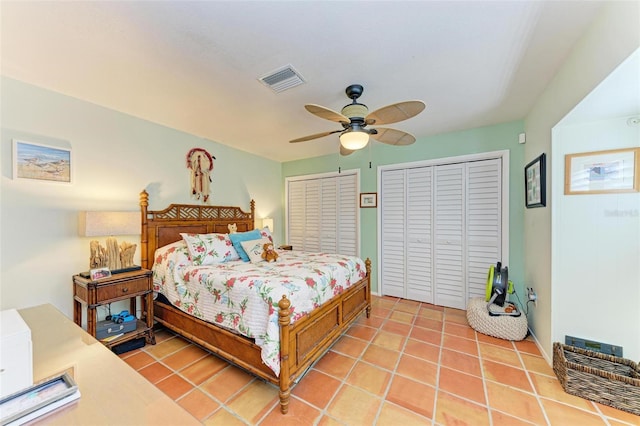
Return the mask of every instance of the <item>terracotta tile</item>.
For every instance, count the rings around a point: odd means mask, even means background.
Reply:
[[[370,327],[376,329],[380,328],[384,322],[385,318],[374,316],[372,314],[372,316],[368,318],[364,315],[359,317],[355,324],[357,324]]]
[[[175,400],[179,398],[194,388],[192,384],[189,383],[177,374],[173,374],[154,384],[172,399]]]
[[[377,332],[377,328],[361,325],[356,323],[349,328],[346,333],[347,334],[352,337],[367,341],[371,341]]]
[[[404,349],[403,353],[411,355],[424,360],[433,362],[437,364],[440,356],[440,349],[439,345],[434,345],[420,341],[411,339],[408,339]]]
[[[483,406],[475,404],[447,393],[439,391],[437,395],[436,410],[435,418],[438,423],[444,425],[470,425],[477,426],[490,425],[489,415],[487,409]]]
[[[229,365],[227,362],[213,355],[209,355],[204,357],[180,371],[180,374],[188,380],[197,385],[201,384]]]
[[[176,334],[167,329],[163,328],[159,328],[161,329],[154,330],[154,336],[156,341],[156,345],[164,341],[174,337],[176,336]],[[147,345],[142,349],[146,349],[151,348],[156,346],[154,345],[150,345],[152,346]]]
[[[196,345],[190,345],[168,356],[162,360],[163,363],[173,370],[177,371],[190,364],[206,356],[209,352],[203,349]]]
[[[535,342],[535,341],[527,339],[520,341],[514,342],[515,347],[522,353],[526,353],[537,356],[543,356]]]
[[[442,312],[444,312],[445,308],[444,306],[435,305],[427,303],[422,303],[421,308],[424,308]]]
[[[331,417],[327,415],[323,415],[319,422],[317,426],[344,426],[344,424]]]
[[[201,389],[220,401],[225,402],[229,400],[234,394],[254,380],[254,377],[243,370],[237,367],[231,365],[226,368],[205,382],[200,387]]]
[[[374,338],[372,342],[374,344],[392,350],[396,351],[400,351],[402,348],[407,337],[383,331],[380,331]]]
[[[414,321],[415,317],[414,313],[404,312],[396,310],[390,314],[389,319],[393,321],[409,325],[412,325]],[[417,311],[417,308],[414,310]]]
[[[155,362],[155,359],[145,352],[141,351],[129,357],[124,359],[124,361],[136,370],[138,370],[145,366]]]
[[[556,377],[552,377],[529,372],[529,375],[533,383],[536,393],[541,396],[579,408],[590,411],[595,411],[595,408],[591,402],[585,399],[566,393]]]
[[[144,367],[138,371],[139,373],[152,383],[154,384],[168,376],[173,373],[168,368],[158,362],[154,362],[154,363]]]
[[[206,426],[218,426],[222,425],[227,426],[246,426],[246,422],[242,420],[234,414],[231,413],[224,408],[221,407],[211,416],[206,419],[203,423]]]
[[[310,425],[314,425],[316,421],[322,414],[319,410],[296,398],[290,398],[287,415],[281,413],[281,409],[279,404],[271,410],[271,412],[260,422],[260,426],[287,426]]]
[[[412,327],[411,325],[403,323],[390,320],[388,320],[382,325],[381,329],[387,332],[404,336],[408,335]]]
[[[527,376],[524,370],[488,360],[483,360],[482,365],[485,379],[494,381],[506,385],[514,387],[527,392],[534,392]]]
[[[317,370],[310,370],[298,384],[293,387],[291,393],[297,397],[321,409],[325,408],[341,384],[340,381]]]
[[[524,421],[517,417],[511,416],[501,412],[494,410],[490,410],[492,421],[494,425],[522,426],[532,426],[532,423]]]
[[[362,357],[362,360],[383,368],[389,370],[394,370],[396,366],[397,362],[399,358],[400,352],[387,349],[380,346],[374,345],[370,345],[366,350]]]
[[[556,377],[552,367],[548,364],[544,358],[524,353],[520,353],[520,355],[524,364],[525,368],[529,371]]]
[[[518,356],[515,351],[493,345],[484,343],[479,343],[480,351],[480,355],[482,359],[489,360],[510,365],[518,368],[522,368],[522,365]]]
[[[331,350],[336,352],[356,358],[360,357],[369,343],[346,335],[344,335],[332,346]]]
[[[480,362],[478,357],[455,351],[443,348],[440,361],[441,366],[446,366],[446,367],[479,377],[482,377]]]
[[[640,417],[628,412],[624,411],[605,405],[598,403],[593,403],[603,414],[609,418],[616,419],[628,423],[632,425],[640,425]]]
[[[454,350],[459,352],[463,352],[474,356],[478,356],[478,352],[477,341],[468,339],[445,334],[444,333],[442,346],[447,349]]]
[[[443,322],[444,316],[443,312],[441,310],[433,309],[436,307],[431,307],[425,308],[424,305],[423,306],[420,310],[418,315],[422,318],[429,319],[441,322]]]
[[[432,386],[426,385],[401,376],[395,375],[392,381],[387,394],[386,401],[392,402],[413,412],[430,419],[433,418],[433,406],[436,396],[436,389]]]
[[[365,390],[379,397],[383,396],[391,377],[389,372],[363,362],[358,361],[345,381],[352,385]]]
[[[420,302],[406,299],[399,299],[393,309],[397,312],[403,312],[412,314],[416,314],[419,311],[421,304]]]
[[[168,355],[173,353],[191,344],[184,339],[180,337],[174,337],[165,340],[152,346],[145,350],[148,353],[153,356],[157,359],[162,359]]]
[[[252,382],[235,396],[230,401],[227,405],[232,411],[251,424],[256,424],[258,420],[264,416],[269,411],[274,408],[275,403],[279,406],[279,389],[272,385],[258,380]]]
[[[514,347],[513,342],[509,340],[501,339],[491,336],[486,335],[479,332],[477,334],[477,340],[480,342],[502,347],[513,351]]]
[[[355,363],[354,359],[337,353],[332,351],[329,351],[316,363],[314,368],[332,376],[340,380],[344,379]]]
[[[536,397],[532,394],[526,393],[508,386],[489,381],[485,381],[485,385],[487,390],[488,404],[491,408],[532,423],[537,425],[547,424],[540,405]]]
[[[476,339],[476,334],[475,330],[470,327],[455,323],[450,322],[446,322],[444,326],[444,332],[448,334],[473,340]]]
[[[484,405],[486,402],[483,382],[481,378],[450,369],[445,367],[441,367],[438,382],[438,389]]]
[[[405,426],[422,426],[431,422],[430,420],[411,411],[387,402],[384,402],[376,423],[377,426],[396,426],[400,425]]]
[[[374,424],[375,417],[381,404],[381,400],[368,393],[353,386],[348,385],[344,385],[338,392],[326,411],[337,420],[348,425],[370,425]]]
[[[140,348],[136,349],[119,354],[118,353],[118,357],[124,360],[130,357],[139,353],[143,352],[143,348]]]
[[[213,413],[219,406],[219,404],[199,390],[195,389],[190,392],[178,400],[176,402],[193,416],[200,421]]]
[[[421,382],[435,386],[438,368],[437,364],[426,361],[407,355],[402,355],[396,371],[396,373]]]
[[[550,424],[553,425],[557,424],[558,425],[564,424],[569,425],[592,426],[602,426],[606,424],[602,417],[594,413],[581,410],[571,406],[541,398],[541,401]]]
[[[414,325],[417,326],[424,328],[435,330],[441,332],[443,328],[443,322],[438,320],[427,318],[420,316],[415,319]]]
[[[434,345],[440,345],[442,340],[442,332],[433,330],[414,326],[410,333],[410,337],[414,339],[433,344]]]
[[[387,318],[390,314],[392,312],[391,310],[376,306],[371,307],[371,315],[377,317],[383,318]]]
[[[384,307],[390,309],[394,308],[400,299],[395,297],[389,296],[384,296],[380,297],[376,297],[374,300],[375,305]]]

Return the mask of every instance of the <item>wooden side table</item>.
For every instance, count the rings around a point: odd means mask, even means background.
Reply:
[[[136,329],[116,339],[102,343],[111,348],[116,345],[142,336],[146,338],[147,343],[155,344],[155,337],[153,331],[153,308],[152,293],[153,289],[152,272],[146,269],[116,274],[109,277],[93,281],[89,278],[85,278],[78,275],[73,275],[74,313],[74,322],[80,326],[82,325],[83,305],[87,307],[87,332],[96,337],[97,312],[96,308],[117,301],[130,299],[130,312],[136,316],[137,299],[140,295],[142,302],[142,312],[141,319],[136,320]]]
[[[292,245],[282,245],[278,247],[279,249],[284,250],[289,250],[289,251],[293,250]]]

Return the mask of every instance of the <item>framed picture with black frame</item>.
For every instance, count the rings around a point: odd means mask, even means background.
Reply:
[[[546,156],[543,152],[542,154],[526,165],[524,170],[525,184],[525,208],[546,207]]]

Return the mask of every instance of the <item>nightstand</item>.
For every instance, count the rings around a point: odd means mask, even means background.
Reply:
[[[97,312],[96,308],[113,302],[129,299],[130,303],[130,312],[136,316],[137,297],[141,297],[142,303],[142,312],[141,319],[136,320],[136,329],[104,344],[110,348],[120,343],[144,336],[147,343],[156,344],[153,330],[152,271],[145,269],[115,274],[109,277],[93,281],[89,278],[85,278],[78,275],[73,275],[74,313],[74,322],[80,326],[82,325],[83,305],[87,308],[87,332],[96,337]]]
[[[291,251],[293,249],[292,246],[293,245],[282,245],[278,247],[281,250],[287,250]]]

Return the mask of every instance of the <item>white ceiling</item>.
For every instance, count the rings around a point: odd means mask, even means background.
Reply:
[[[315,133],[340,129],[339,125],[313,116],[304,110],[304,104],[315,103],[338,111],[349,102],[343,91],[349,84],[360,83],[366,88],[360,100],[372,110],[399,101],[421,99],[428,108],[417,117],[391,126],[412,133],[418,138],[440,133],[510,121],[524,117],[604,2],[548,1],[523,1],[269,1],[59,2],[1,1],[2,74],[278,161],[286,161],[338,152],[338,135],[291,145],[288,140]],[[289,63],[302,74],[307,83],[276,95],[257,79]]]

